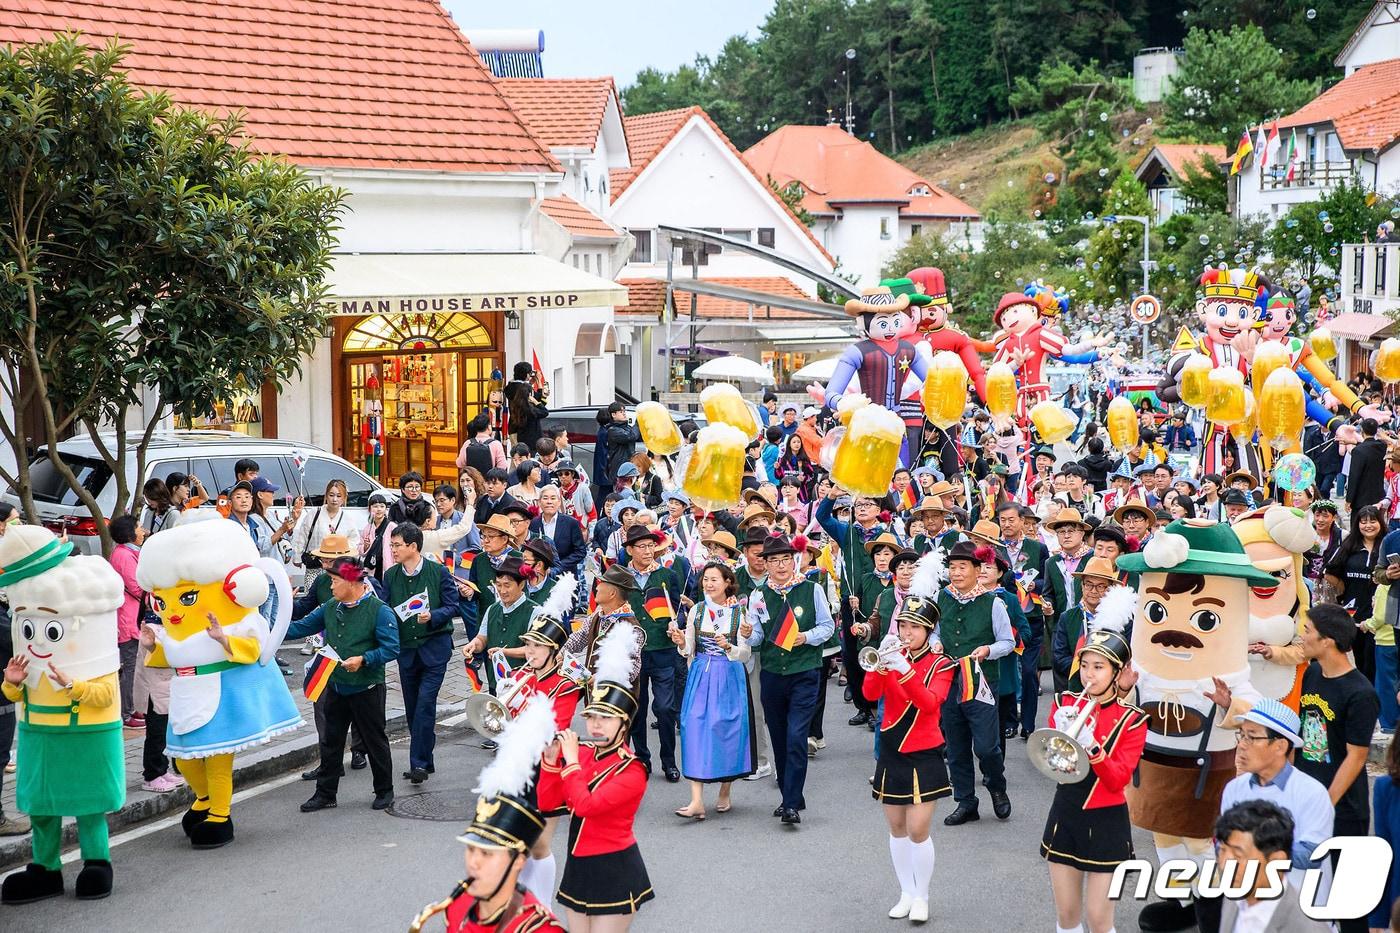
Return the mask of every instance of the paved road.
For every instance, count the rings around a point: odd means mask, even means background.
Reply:
[[[0,929],[10,932],[105,929],[173,933],[334,928],[357,931],[403,931],[419,907],[446,895],[463,872],[463,847],[455,841],[473,805],[468,790],[488,757],[468,731],[445,738],[438,752],[438,774],[419,790],[402,781],[397,807],[424,805],[453,817],[446,821],[399,818],[370,810],[369,771],[352,772],[342,785],[338,809],[305,816],[296,810],[311,788],[292,776],[262,786],[234,805],[238,840],[225,850],[205,853],[190,851],[177,824],[164,821],[137,828],[113,850],[117,888],[110,900],[80,904],[69,897],[32,908],[0,908]],[[638,821],[638,838],[659,897],[644,907],[634,929],[659,931],[804,930],[895,930],[906,925],[883,916],[898,894],[888,860],[887,834],[877,805],[868,794],[870,732],[844,725],[849,711],[834,680],[829,688],[828,747],[811,766],[803,825],[795,829],[781,826],[769,815],[778,798],[771,782],[740,783],[733,812],[700,823],[684,822],[670,812],[687,800],[685,788],[654,777]],[[998,824],[984,799],[982,822],[953,829],[940,824],[951,804],[941,803],[934,836],[937,852],[929,928],[990,931],[1050,929],[1054,921],[1046,870],[1036,850],[1053,787],[1030,768],[1020,741],[1012,742],[1009,765],[1014,816]],[[1136,929],[1136,907],[1124,903],[1116,916],[1119,930]],[[406,744],[395,743],[396,771],[406,766]],[[562,870],[565,831],[555,837]]]

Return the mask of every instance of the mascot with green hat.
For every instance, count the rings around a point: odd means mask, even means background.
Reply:
[[[1176,520],[1154,536],[1141,553],[1121,556],[1117,568],[1140,575],[1138,602],[1131,638],[1133,664],[1122,683],[1136,683],[1136,704],[1149,714],[1148,734],[1136,784],[1126,788],[1132,824],[1151,832],[1160,860],[1190,858],[1202,863],[1211,856],[1213,831],[1224,786],[1235,774],[1234,754],[1237,719],[1261,697],[1250,681],[1248,604],[1252,587],[1274,587],[1278,581],[1255,567],[1231,526],[1203,519]],[[1178,897],[1149,905],[1138,918],[1144,931],[1183,930],[1196,923],[1188,886],[1183,885]]]

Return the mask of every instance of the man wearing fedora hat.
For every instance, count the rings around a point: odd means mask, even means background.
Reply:
[[[501,650],[513,671],[524,665],[525,652],[522,638],[540,602],[530,597],[526,587],[533,574],[521,557],[512,556],[507,558],[496,568],[493,582],[496,598],[483,615],[478,633],[461,649],[469,661],[478,653]],[[494,693],[498,689],[493,665],[487,664],[489,690]]]
[[[1150,540],[1155,527],[1156,518],[1155,511],[1140,501],[1133,501],[1117,508],[1113,514],[1113,520],[1123,531],[1126,537],[1137,539],[1139,548],[1145,547]]]
[[[796,547],[786,536],[774,535],[766,542],[763,554],[769,575],[748,604],[748,620],[754,629],[747,642],[763,656],[760,693],[783,800],[773,813],[785,824],[799,824],[805,804],[804,790],[808,758],[808,741],[819,690],[824,687],[822,675],[822,647],[835,629],[827,598],[815,581],[797,573]]]
[[[629,596],[638,586],[630,571],[614,564],[596,579],[594,593],[595,610],[590,614],[586,622],[570,635],[562,650],[562,655],[580,658],[585,672],[593,670],[600,642],[616,627],[621,625],[630,630],[634,645],[630,654],[631,666],[630,683],[636,683],[641,667],[641,657],[645,635],[637,622],[629,601]]]
[[[1104,596],[1111,587],[1119,584],[1119,574],[1111,559],[1091,555],[1072,573],[1073,581],[1071,590],[1076,601],[1058,616],[1054,627],[1051,642],[1052,670],[1057,694],[1071,689],[1071,677],[1076,656],[1084,635],[1093,628],[1094,617]]]
[[[853,630],[863,580],[873,571],[873,563],[865,545],[887,529],[879,521],[879,508],[871,497],[859,496],[852,501],[852,521],[843,521],[834,515],[836,501],[843,496],[842,490],[834,484],[818,505],[815,516],[819,525],[839,550],[842,558],[841,572],[838,580],[841,598],[839,610],[844,664],[856,713],[847,722],[854,726],[869,725],[875,708],[864,696],[862,685],[864,672],[858,664],[859,640]]]
[[[521,556],[516,546],[514,527],[507,516],[493,513],[478,527],[483,551],[476,555],[470,563],[463,588],[468,595],[464,597],[476,601],[477,618],[481,620],[495,599],[494,582],[498,567],[508,558]]]
[[[655,555],[663,537],[655,530],[638,523],[628,529],[624,544],[628,560],[626,568],[635,581],[635,588],[628,593],[628,600],[637,622],[645,635],[640,674],[636,682],[638,711],[631,724],[631,739],[634,752],[649,774],[652,769],[652,757],[648,742],[648,687],[658,723],[660,763],[666,780],[674,784],[681,779],[675,758],[677,718],[679,706],[676,687],[679,655],[669,636],[669,629],[675,625],[683,593],[683,584],[675,570],[659,563]]]
[[[736,572],[737,592],[740,601],[746,608],[753,600],[757,591],[767,579],[767,571],[763,551],[768,535],[767,525],[751,524],[746,528],[738,545],[742,558]],[[760,702],[753,707],[753,731],[756,741],[756,770],[743,780],[753,781],[772,776],[773,772],[763,708]],[[745,666],[751,696],[760,696],[761,685],[760,678],[762,663],[760,652],[752,652]]]

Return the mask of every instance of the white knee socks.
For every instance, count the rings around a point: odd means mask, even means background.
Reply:
[[[553,901],[556,870],[556,857],[552,853],[541,859],[529,858],[521,873],[520,880],[521,885],[531,892],[542,905],[549,906]]]
[[[914,870],[911,843],[907,837],[898,837],[891,835],[889,841],[892,862],[902,893],[911,897],[916,896],[914,885]]]
[[[1084,933],[1084,928],[1082,923],[1069,928],[1063,927],[1056,924],[1056,933]]]
[[[911,854],[913,877],[913,896],[920,900],[928,901],[930,883],[934,868],[936,856],[933,840],[929,838],[920,843],[912,843],[907,840]]]

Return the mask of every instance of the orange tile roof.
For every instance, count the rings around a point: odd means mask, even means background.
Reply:
[[[11,0],[0,12],[0,42],[19,44],[47,41],[57,32],[79,32],[94,46],[114,36],[132,47],[123,65],[139,87],[167,90],[177,102],[221,113],[243,109],[252,143],[259,151],[284,155],[303,165],[474,172],[557,172],[558,163],[511,109],[485,66],[437,0]]]
[[[806,192],[801,205],[812,214],[832,215],[843,205],[859,203],[899,203],[902,217],[979,218],[978,211],[882,153],[869,143],[852,137],[836,124],[819,126],[791,125],[779,128],[745,152],[744,156],[760,177],[769,176],[782,187],[797,180]],[[922,185],[929,190],[929,195],[913,195],[910,190]]]
[[[663,313],[666,284],[664,280],[645,278],[626,278],[617,280],[629,290],[628,306],[616,309],[618,314],[658,317]],[[784,297],[807,300],[814,299],[784,276],[760,276],[756,277],[704,277],[704,281]],[[747,320],[749,316],[748,302],[701,294],[696,294],[697,317],[706,319]],[[819,320],[817,316],[791,309],[755,305],[753,319],[792,320]],[[690,318],[691,293],[677,286],[672,293],[678,318]]]
[[[1226,147],[1222,145],[1186,143],[1182,144],[1156,144],[1139,165],[1139,170],[1155,153],[1177,179],[1182,178],[1188,165],[1194,169],[1198,168],[1199,160],[1204,156],[1213,163],[1218,163],[1226,159],[1228,155]]]
[[[621,239],[624,234],[599,216],[587,207],[566,195],[543,199],[541,210],[575,236],[602,239]]]
[[[596,144],[609,101],[617,96],[612,77],[559,79],[513,78],[498,79],[502,92],[533,134],[550,147],[576,147],[593,149]]]
[[[1330,122],[1335,126],[1343,147],[1350,150],[1385,149],[1400,139],[1400,57],[1363,66],[1295,112],[1277,121],[1280,129]]]
[[[835,268],[836,261],[811,231],[776,193],[771,190],[763,176],[748,162],[720,128],[700,106],[693,106],[688,108],[624,117],[624,124],[631,161],[631,168],[611,171],[610,176],[612,198],[615,202],[651,162],[694,116],[701,118],[733,154],[738,162],[747,169],[772,197],[774,201],[803,232],[824,258]]]

